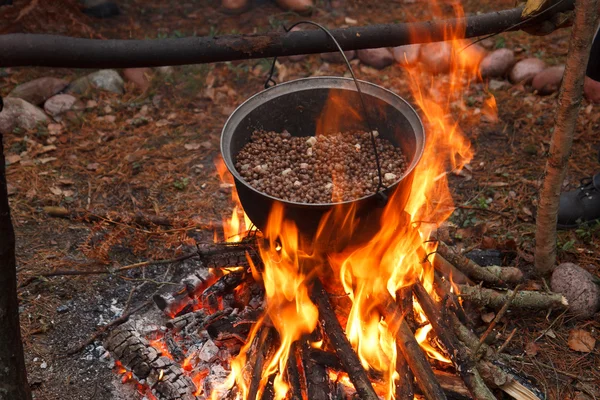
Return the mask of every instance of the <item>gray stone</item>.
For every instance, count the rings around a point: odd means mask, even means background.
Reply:
[[[72,82],[67,89],[67,93],[83,94],[93,89],[97,89],[111,92],[119,94],[124,94],[124,81],[116,70],[100,70],[80,78]]]
[[[339,51],[334,52],[326,53],[321,53],[321,57],[324,61],[335,64],[341,64],[345,62],[344,59]],[[349,51],[344,51],[346,58],[350,61],[355,58],[356,54],[356,50],[347,50]]]
[[[446,42],[438,42],[434,43],[423,44],[420,48],[420,60],[426,70],[433,74],[440,74],[447,73],[450,69],[452,57],[452,48],[450,44]]]
[[[61,314],[65,313],[69,311],[69,309],[68,305],[61,305],[56,308],[57,313]]]
[[[12,97],[8,97],[4,99],[4,108],[2,112],[0,112],[0,133],[4,134],[13,132],[17,128],[28,130],[35,128],[38,124],[42,124],[46,125],[49,121],[49,119],[43,111],[38,107],[20,98]]]
[[[41,105],[49,98],[63,90],[69,83],[67,80],[50,77],[43,77],[22,84],[17,86],[9,93],[8,97],[15,97],[20,98],[34,105]]]
[[[69,94],[59,94],[52,97],[46,101],[44,105],[44,109],[46,113],[55,118],[68,111],[80,111],[84,109],[85,105],[79,100],[75,97]]]
[[[565,67],[564,65],[560,65],[547,68],[539,73],[533,78],[532,85],[533,89],[537,91],[541,95],[548,95],[558,91],[562,82]]]
[[[569,310],[575,315],[581,318],[591,318],[600,308],[600,286],[594,282],[594,278],[592,274],[580,267],[572,263],[561,263],[554,271],[551,278],[551,287],[554,292],[560,293],[569,301]]]

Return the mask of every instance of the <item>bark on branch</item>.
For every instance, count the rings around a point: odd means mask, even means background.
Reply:
[[[560,294],[539,292],[535,291],[519,291],[514,297],[511,302],[512,309],[536,309],[547,310],[551,308],[556,309],[564,309],[568,307],[568,302],[566,298]],[[480,306],[488,306],[497,309],[502,308],[513,294],[513,290],[509,290],[502,292],[476,286],[460,285],[460,297],[473,303]]]
[[[598,25],[598,0],[577,0],[574,19],[566,65],[558,100],[559,107],[557,112],[554,132],[552,136],[546,168],[546,172],[541,191],[536,219],[536,234],[535,267],[538,274],[543,276],[552,270],[556,261],[556,236],[558,207],[561,188],[565,177],[582,96],[586,67],[588,63],[593,37]]]
[[[326,34],[318,29],[285,33],[271,33],[255,35],[236,35],[216,37],[196,37],[154,40],[99,40],[72,38],[52,35],[12,34],[0,36],[0,67],[36,66],[80,68],[126,68],[207,63],[236,60],[328,52],[338,51]],[[446,32],[464,30],[466,39],[524,27],[549,17],[554,13],[573,9],[573,0],[564,0],[555,8],[524,25],[514,26],[522,22],[521,14],[523,7],[454,19],[333,29],[332,34],[345,50],[398,46],[413,43],[439,41],[444,40]]]

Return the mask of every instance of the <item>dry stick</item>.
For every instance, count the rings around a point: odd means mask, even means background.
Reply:
[[[564,309],[568,306],[568,302],[565,297],[560,294],[534,291],[519,291],[515,296],[511,303],[513,308],[522,309],[539,309],[546,310],[551,308],[556,309]],[[477,286],[459,285],[460,297],[473,303],[479,306],[487,306],[498,309],[504,306],[509,298],[513,295],[513,290],[508,290],[502,292]]]
[[[489,267],[482,267],[477,264],[463,255],[457,253],[452,250],[444,243],[440,241],[437,250],[437,252],[458,269],[474,280],[497,285],[505,285],[511,283],[520,283],[523,279],[523,272],[517,268],[511,267],[501,267],[497,266]]]
[[[383,294],[379,300],[381,313],[383,314],[388,325],[388,329],[393,333],[400,348],[402,355],[407,362],[416,379],[417,384],[427,400],[435,400],[446,399],[445,393],[437,380],[429,362],[416,340],[413,333],[404,319],[404,313],[396,304],[391,296]]]
[[[470,327],[474,325],[465,312],[456,294],[452,289],[451,284],[435,270],[434,279],[434,287],[440,298],[444,299],[448,299],[451,303],[451,307],[454,312],[461,321],[464,324]]]
[[[517,328],[514,328],[508,336],[501,346],[497,349],[496,354],[501,354],[503,351],[505,349],[512,339],[517,331]]]
[[[148,300],[143,303],[129,312],[122,315],[109,323],[101,327],[93,334],[89,338],[82,342],[78,345],[66,351],[67,355],[72,355],[79,352],[97,339],[111,328],[120,324],[128,320],[130,316],[134,314],[144,308],[152,304],[152,300]]]
[[[395,400],[414,400],[414,387],[413,389],[414,376],[411,371],[406,360],[401,353],[400,346],[396,343],[396,371],[399,376],[395,386]],[[407,320],[414,315],[413,309],[412,292],[412,287],[404,287],[397,291],[396,295],[397,303],[405,315]]]
[[[470,358],[466,348],[462,343],[458,341],[452,330],[448,329],[447,325],[443,319],[441,310],[427,292],[420,282],[413,285],[413,290],[424,312],[432,326],[433,330],[444,345],[457,370],[474,398],[480,400],[494,400],[496,399],[479,374],[474,361]]]
[[[319,319],[324,332],[327,334],[333,347],[349,376],[360,398],[364,400],[378,400],[378,396],[375,392],[366,372],[363,368],[357,355],[354,351],[344,331],[341,326],[331,305],[328,296],[319,280],[315,278],[311,294],[311,299],[317,306],[319,313]]]
[[[476,355],[481,346],[497,324],[503,317],[509,308],[512,302],[516,296],[518,292],[520,285],[517,286],[502,307],[498,312],[495,317],[491,322],[486,330],[480,338],[479,343],[473,351]]]
[[[538,274],[545,275],[554,267],[556,260],[556,235],[559,200],[562,184],[564,180],[570,154],[582,96],[584,80],[593,38],[598,25],[598,0],[575,0],[574,20],[564,75],[558,98],[559,107],[556,115],[555,126],[550,145],[549,154],[546,165],[546,171],[539,197],[539,205],[536,220],[536,232],[535,267]]]

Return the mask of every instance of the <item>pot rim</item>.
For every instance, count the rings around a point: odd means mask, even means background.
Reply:
[[[221,155],[229,171],[234,177],[236,182],[239,182],[256,193],[278,202],[299,207],[322,208],[340,205],[347,205],[376,197],[378,192],[367,195],[356,199],[331,203],[307,203],[295,202],[275,197],[256,189],[241,176],[235,167],[233,159],[225,149],[229,150],[229,143],[225,142],[226,133],[230,130],[231,125],[237,126],[257,105],[276,98],[290,91],[290,86],[294,86],[316,82],[321,82],[325,83],[338,81],[351,83],[351,87],[346,87],[322,84],[311,87],[307,85],[304,89],[344,89],[358,91],[352,78],[333,76],[319,76],[302,78],[281,83],[261,91],[248,98],[235,109],[228,118],[223,127],[221,135],[220,146]],[[411,113],[416,120],[420,133],[416,129],[414,133],[417,138],[416,147],[413,158],[410,164],[397,180],[387,186],[384,192],[391,190],[412,173],[421,159],[424,151],[426,137],[423,123],[417,112],[408,101],[390,90],[367,81],[357,80],[361,86],[361,91],[366,94],[386,100],[376,95],[377,91],[385,93],[403,104],[406,110],[398,109],[410,120],[410,116],[405,113]],[[233,137],[233,131],[230,136]]]

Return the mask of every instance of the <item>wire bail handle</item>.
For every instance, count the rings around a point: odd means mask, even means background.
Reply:
[[[352,67],[343,50],[338,42],[329,30],[322,25],[312,21],[299,21],[287,28],[284,25],[283,27],[286,32],[290,32],[295,27],[301,24],[309,24],[317,27],[326,33],[326,34],[334,43],[341,54],[354,82],[356,86],[366,123],[368,128],[372,146],[374,151],[378,175],[378,185],[376,191],[379,199],[384,206],[387,203],[388,197],[384,190],[388,189],[383,183],[382,173],[379,156],[377,149],[374,130],[371,122],[362,91],[359,84]],[[275,86],[278,83],[273,79],[277,58],[278,57],[274,57],[271,67],[264,85],[265,89]]]

